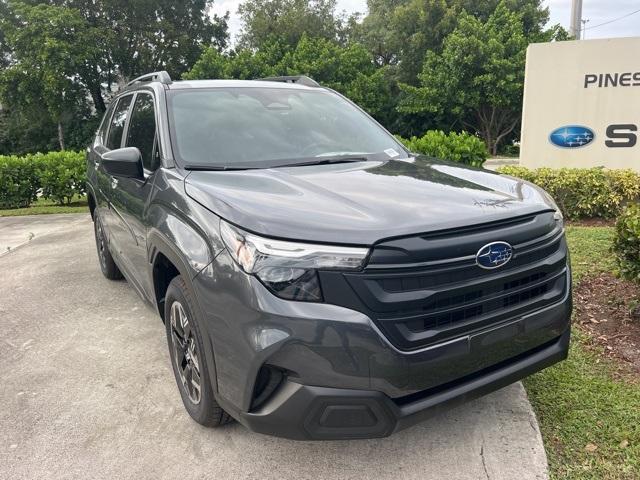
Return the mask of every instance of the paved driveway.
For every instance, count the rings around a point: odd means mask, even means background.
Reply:
[[[169,363],[163,327],[158,316],[140,300],[126,282],[110,282],[101,276],[94,247],[92,224],[88,215],[62,215],[0,219],[0,479],[128,478],[308,479],[541,479],[546,478],[546,460],[537,425],[521,385],[516,384],[383,440],[333,442],[295,442],[250,433],[236,423],[217,430],[206,429],[192,422],[183,409]]]

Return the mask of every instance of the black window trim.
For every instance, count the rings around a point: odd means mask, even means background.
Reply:
[[[150,95],[152,99],[154,110],[155,128],[154,143],[152,151],[152,158],[156,151],[159,151],[160,157],[160,162],[156,170],[149,170],[144,167],[144,161],[143,164],[143,172],[145,180],[163,166],[163,156],[161,146],[160,148],[159,135],[158,108],[154,91],[145,89],[127,93],[133,96],[129,109],[125,123],[120,148],[125,148],[128,136],[129,124],[138,95]],[[123,98],[129,95],[124,95],[119,98]]]
[[[107,144],[111,128],[112,128],[112,120],[113,116],[118,108],[120,102],[125,98],[131,96],[132,100],[127,110],[127,116],[123,130],[123,136],[121,140],[120,146],[117,148],[122,148],[122,143],[130,115],[131,108],[135,99],[135,94],[129,92],[125,95],[122,95],[115,100],[115,105],[111,113],[109,121],[109,127],[106,133],[103,146],[109,150],[113,150],[107,146]]]
[[[100,145],[106,148],[105,139],[106,141],[111,124],[111,120],[116,107],[117,101],[107,105],[103,118],[96,132],[96,136],[99,140],[99,145]],[[101,135],[100,131],[104,131],[104,135]]]

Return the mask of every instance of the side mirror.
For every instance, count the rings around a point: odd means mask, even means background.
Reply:
[[[144,178],[143,168],[141,154],[138,148],[134,147],[124,147],[126,148],[115,149],[105,153],[101,157],[101,162],[106,172],[111,175],[120,177],[137,178],[141,179]]]

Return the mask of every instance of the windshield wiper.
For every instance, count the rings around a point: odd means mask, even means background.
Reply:
[[[350,163],[368,161],[365,156],[341,155],[343,156],[325,157],[314,157],[301,159],[297,162],[285,163],[279,163],[286,160],[277,160],[256,162],[252,163],[223,165],[217,164],[185,164],[184,167],[187,170],[198,171],[235,171],[289,167],[293,167],[315,165],[322,165],[344,163]]]
[[[256,169],[265,167],[244,166],[224,165],[198,164],[187,164],[183,166],[186,170],[195,171],[238,171]]]
[[[369,160],[365,156],[337,156],[332,158],[322,157],[315,157],[311,160],[297,162],[285,164],[279,164],[271,166],[270,168],[299,167],[297,166],[323,165],[331,164],[365,162]]]

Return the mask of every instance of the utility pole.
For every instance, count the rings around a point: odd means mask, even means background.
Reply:
[[[582,22],[582,0],[572,0],[571,20],[570,27],[570,33],[576,40],[580,40],[581,36]]]
[[[582,19],[582,39],[586,39],[586,25],[589,21],[589,19]]]

